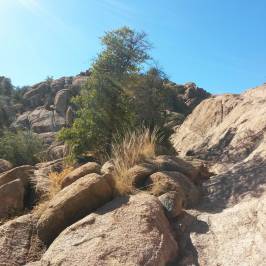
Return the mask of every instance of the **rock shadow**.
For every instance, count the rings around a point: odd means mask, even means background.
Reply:
[[[192,265],[199,266],[198,257],[198,253],[196,247],[194,246],[190,236],[192,233],[203,234],[207,233],[209,230],[209,225],[204,221],[199,220],[194,216],[184,211],[176,220],[170,221],[179,247],[179,255],[177,259],[166,266],[185,266]]]
[[[266,160],[260,157],[257,157],[252,160],[248,162],[238,164],[231,170],[226,173],[218,175],[203,183],[202,188],[203,199],[196,209],[205,212],[216,213],[220,212],[228,206],[232,206],[240,201],[245,195],[249,195],[255,197],[260,197],[264,190],[266,189],[262,187],[266,184]]]

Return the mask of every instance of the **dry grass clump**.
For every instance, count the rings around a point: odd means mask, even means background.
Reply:
[[[48,175],[48,177],[50,181],[50,185],[48,193],[48,198],[51,199],[61,190],[61,186],[64,179],[68,174],[74,170],[74,168],[72,167],[66,167],[59,173],[57,172],[53,172]]]
[[[41,215],[43,211],[47,208],[49,203],[54,197],[61,189],[61,184],[64,179],[70,172],[74,170],[74,168],[70,166],[66,166],[61,172],[52,172],[45,177],[41,177],[36,180],[35,181],[35,187],[37,192],[41,193],[41,198],[38,203],[33,210],[36,215]]]
[[[119,194],[128,194],[134,192],[136,189],[133,184],[131,179],[127,177],[128,170],[138,163],[143,162],[147,160],[155,157],[155,152],[156,144],[158,141],[158,137],[157,130],[151,131],[147,128],[141,128],[131,132],[126,133],[122,141],[120,142],[116,141],[112,146],[112,152],[111,159],[114,165],[114,173],[116,189]]]

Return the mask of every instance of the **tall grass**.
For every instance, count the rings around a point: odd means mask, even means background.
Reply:
[[[143,162],[147,160],[155,157],[156,144],[159,140],[158,135],[158,130],[154,129],[152,132],[147,128],[143,127],[131,132],[127,132],[123,137],[122,141],[115,141],[112,145],[112,150],[111,159],[114,165],[114,173],[115,183],[116,189],[119,194],[127,194],[132,193],[135,189],[133,185],[132,180],[127,176],[128,170],[138,163]]]
[[[64,180],[65,176],[69,174],[74,168],[70,166],[66,166],[63,171],[59,172],[52,172],[47,175],[49,176],[40,176],[39,175],[37,179],[32,180],[33,185],[35,186],[36,192],[40,194],[40,199],[38,203],[35,207],[34,209],[34,213],[39,217],[48,206],[49,203],[54,197],[61,189],[62,181]]]

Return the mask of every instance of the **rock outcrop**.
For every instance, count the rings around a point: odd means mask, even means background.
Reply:
[[[57,131],[61,128],[66,125],[66,113],[69,106],[71,97],[78,94],[83,83],[85,83],[88,76],[84,75],[80,75],[75,77],[65,77],[55,80],[48,80],[37,84],[30,87],[23,96],[25,104],[23,113],[18,115],[12,126],[16,128],[31,128],[34,132],[39,133],[53,132]]]
[[[165,265],[176,257],[178,253],[178,247],[176,242],[171,233],[171,229],[169,223],[164,214],[162,206],[156,197],[145,194],[140,194],[129,198],[118,198],[99,209],[94,213],[77,222],[62,232],[59,236],[51,245],[44,255],[41,261],[35,265],[98,265],[139,265],[156,265],[161,266]]]
[[[263,244],[266,240],[266,230],[265,226],[266,208],[265,202],[266,190],[266,144],[265,140],[266,126],[266,84],[238,95],[224,95],[214,96],[200,103],[192,113],[176,131],[172,138],[172,142],[180,155],[188,155],[206,160],[216,174],[202,184],[203,197],[196,209],[187,213],[187,217],[198,217],[190,219],[181,219],[175,224],[176,228],[184,228],[177,230],[181,245],[180,257],[176,265],[261,265],[265,264],[265,252]]]
[[[196,108],[193,112],[179,128],[177,128],[175,133],[172,137],[172,141],[177,151],[182,155],[191,155],[218,163],[232,165],[238,162],[258,156],[266,157],[265,141],[264,137],[266,128],[266,121],[264,118],[266,114],[266,84],[239,95],[223,95],[215,96],[205,100],[200,104]]]

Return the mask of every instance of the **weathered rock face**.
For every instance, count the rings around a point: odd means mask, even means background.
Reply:
[[[266,84],[239,95],[222,95],[210,98],[202,102],[176,131],[172,138],[175,148],[182,155],[188,155],[208,160],[213,166],[213,170],[219,175],[213,176],[202,184],[203,198],[195,211],[189,211],[190,214],[197,217],[188,224],[184,223],[181,227],[185,228],[179,235],[182,248],[181,255],[177,265],[261,265],[265,264],[266,257],[263,244],[266,240],[266,229],[264,225],[266,210],[265,202],[266,188],[266,144],[265,140],[266,126],[265,116],[266,112]],[[180,220],[175,226],[180,228]]]
[[[36,231],[35,227],[36,219],[30,214],[14,219],[0,226],[0,266],[20,266],[24,265],[28,262],[32,261],[39,260],[41,256],[44,252],[44,247],[38,239],[36,235]]]
[[[11,169],[12,169],[12,165],[9,161],[1,159],[0,160],[0,174]]]
[[[264,137],[266,126],[266,120],[264,119],[266,112],[266,85],[249,90],[241,95],[222,95],[210,98],[199,104],[193,112],[180,127],[176,129],[176,133],[172,137],[172,141],[177,151],[182,155],[189,154],[216,162],[223,163],[233,164],[258,155],[265,156],[266,150]]]
[[[113,190],[110,186],[106,178],[95,174],[89,174],[79,179],[59,192],[50,203],[47,209],[39,219],[37,227],[40,238],[47,243],[49,243],[63,230],[68,226],[72,224],[86,215],[100,207],[112,199],[113,194]]]
[[[266,236],[265,220],[266,218],[266,199],[265,195],[259,199],[254,198],[241,202],[234,206],[226,209],[221,213],[212,214],[202,213],[196,218],[208,226],[208,231],[206,234],[202,234],[193,232],[190,236],[192,244],[196,249],[198,253],[198,261],[199,265],[226,265],[230,266],[239,265],[263,265],[266,260],[265,246]]]
[[[7,183],[12,181],[16,179],[20,179],[26,188],[28,188],[27,187],[29,183],[29,176],[33,173],[34,169],[34,167],[27,165],[23,166],[20,166],[12,169],[0,175],[0,186]]]
[[[39,265],[131,265],[139,265],[162,266],[176,257],[178,250],[177,244],[172,236],[170,227],[163,210],[162,206],[156,197],[145,194],[141,194],[127,198],[119,198],[109,203],[100,209],[71,226],[61,233],[59,237],[55,240],[44,255]]]
[[[266,192],[265,188],[266,178],[265,176],[266,166],[265,160],[244,163],[240,166],[236,166],[229,172],[215,176],[204,184],[204,198],[197,208],[197,211],[190,211],[190,213],[198,219],[192,223],[182,225],[187,228],[180,236],[181,243],[185,243],[183,247],[183,254],[180,259],[180,265],[217,265],[263,265],[266,258],[264,246],[266,239],[266,229],[265,225],[266,213]],[[187,264],[188,260],[191,264]]]

